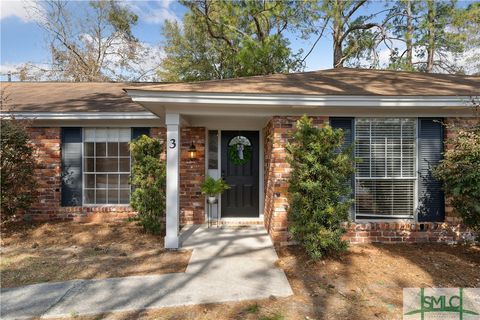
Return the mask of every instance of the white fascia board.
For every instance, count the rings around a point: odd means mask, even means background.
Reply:
[[[361,96],[331,95],[327,96],[323,95],[298,95],[276,94],[241,94],[219,93],[164,92],[157,92],[137,90],[126,90],[133,101],[138,102],[185,104],[234,105],[283,106],[302,107],[308,106],[315,107],[330,106],[353,107],[462,107],[466,107],[470,98],[469,96]]]
[[[150,112],[1,112],[0,117],[5,117],[7,118],[13,116],[17,118],[31,119],[42,120],[132,120],[155,119],[159,119],[159,117],[154,114]]]

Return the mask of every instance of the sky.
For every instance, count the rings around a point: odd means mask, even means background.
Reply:
[[[35,5],[34,0],[0,0],[0,36],[1,40],[0,63],[1,80],[5,80],[8,71],[12,71],[19,65],[30,63],[42,66],[49,63],[49,52],[45,33],[37,24],[34,16],[28,13],[27,7]],[[175,0],[147,1],[132,1],[122,0],[127,3],[139,17],[139,22],[133,29],[133,34],[141,41],[153,47],[161,47],[161,27],[166,20],[176,20],[181,21],[186,9]],[[332,67],[332,45],[331,36],[323,38],[315,48],[306,61],[305,71],[327,69]],[[298,38],[294,35],[288,34],[291,45],[294,52],[302,48],[307,53],[316,37],[306,40]],[[375,12],[384,7],[385,3],[381,1],[374,1],[358,14],[367,14],[371,12]],[[85,6],[89,3],[85,0],[72,3],[77,6]]]

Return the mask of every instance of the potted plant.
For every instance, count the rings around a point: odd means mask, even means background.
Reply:
[[[208,196],[208,202],[211,203],[215,203],[217,195],[222,193],[226,190],[230,188],[228,184],[221,178],[217,180],[211,177],[207,177],[201,186],[201,190],[202,194]]]

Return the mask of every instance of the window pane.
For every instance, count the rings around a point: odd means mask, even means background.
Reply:
[[[95,141],[95,129],[93,128],[85,128],[84,131],[84,138],[86,142],[89,141]]]
[[[131,137],[131,128],[84,128],[84,152],[83,156],[84,174],[84,179],[83,183],[85,204],[116,204],[120,203],[129,204],[130,190],[129,178],[131,169],[130,166],[130,157],[129,144]],[[121,175],[117,173],[125,172]]]
[[[119,192],[119,190],[117,189],[109,189],[108,192],[108,203],[111,204],[118,204]]]
[[[218,169],[218,131],[214,130],[210,130],[208,133],[208,169]]]
[[[108,148],[108,156],[110,157],[114,156],[118,156],[118,143],[114,142],[110,142],[107,144]]]
[[[414,193],[415,187],[414,188],[415,180],[369,180],[367,181],[357,181],[356,190],[356,207],[357,215],[366,216],[372,216],[376,215],[387,216],[405,216],[412,215],[414,207],[414,203],[415,197]]]
[[[130,156],[129,145],[127,142],[122,142],[120,143],[119,144],[119,155],[122,156]]]
[[[112,142],[116,142],[118,141],[119,133],[119,129],[111,128],[109,128],[107,133],[108,137],[108,141]]]
[[[96,171],[99,172],[118,172],[118,158],[97,158],[96,161]]]
[[[96,204],[106,204],[106,190],[98,190],[97,188],[96,193]]]
[[[85,190],[85,203],[88,204],[95,204],[95,190]]]
[[[118,188],[119,179],[117,174],[109,174],[108,177],[108,187],[109,189]]]
[[[128,190],[120,190],[120,196],[119,203],[124,204],[128,204],[130,201],[129,197],[130,191]]]
[[[96,177],[96,188],[106,188],[107,186],[107,175],[103,174],[97,174]]]
[[[95,159],[93,158],[85,158],[84,161],[84,168],[85,172],[94,172],[95,170],[94,163],[95,165]]]
[[[130,187],[129,182],[129,175],[125,174],[121,174],[123,175],[120,175],[120,188],[128,188]]]
[[[106,156],[106,143],[101,142],[97,142],[96,145],[96,156],[98,157],[102,157]]]
[[[131,138],[131,129],[129,128],[121,128],[123,129],[119,129],[119,132],[118,141],[123,142],[130,142]]]
[[[94,188],[95,186],[95,175],[93,174],[86,174],[85,177],[85,187],[88,188]]]
[[[92,142],[89,142],[85,143],[85,156],[89,156],[93,157],[94,155],[94,143]]]
[[[378,217],[409,217],[413,216],[415,196],[416,158],[415,138],[416,134],[416,119],[376,118],[378,119],[356,119],[355,125],[356,145],[356,156],[359,160],[356,173],[356,215],[361,218]]]
[[[100,141],[107,141],[107,129],[100,128],[96,128],[98,129],[95,129],[95,141],[99,142]]]
[[[120,158],[119,160],[120,164],[120,168],[119,171],[122,172],[129,172],[130,170],[130,159],[128,158]]]

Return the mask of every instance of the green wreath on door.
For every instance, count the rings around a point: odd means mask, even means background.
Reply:
[[[252,149],[250,141],[246,137],[242,136],[236,136],[230,140],[228,150],[228,155],[231,162],[236,165],[243,165],[249,162],[252,154]]]

